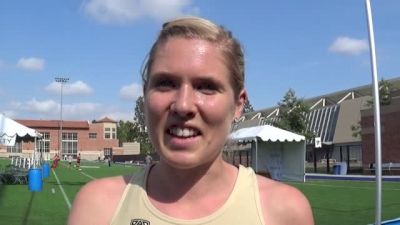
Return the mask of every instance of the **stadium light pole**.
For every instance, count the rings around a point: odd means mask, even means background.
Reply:
[[[372,84],[374,104],[374,111],[375,151],[375,167],[376,185],[375,208],[375,225],[380,225],[381,223],[382,190],[382,186],[381,151],[381,129],[380,114],[379,87],[376,57],[375,46],[375,42],[373,24],[370,0],[365,0],[365,4],[367,20],[368,28],[369,39],[370,49],[370,56],[372,76]]]
[[[61,77],[56,77],[55,80],[58,83],[60,83],[60,117],[59,142],[59,150],[58,155],[59,153],[59,157],[61,157],[62,151],[62,138],[63,120],[63,85],[69,81],[69,78]]]

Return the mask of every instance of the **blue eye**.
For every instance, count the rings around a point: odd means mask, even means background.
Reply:
[[[202,82],[200,83],[196,86],[196,88],[197,90],[205,94],[209,95],[213,94],[218,91],[218,89],[217,85],[211,82]]]
[[[154,86],[156,87],[154,88],[160,89],[158,90],[164,91],[172,89],[176,87],[176,85],[172,80],[168,79],[161,79],[157,81],[156,81]]]

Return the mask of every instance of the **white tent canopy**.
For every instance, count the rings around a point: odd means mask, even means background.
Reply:
[[[277,142],[275,141],[284,142],[300,142],[305,140],[305,137],[279,128],[268,125],[264,125],[262,126],[258,126],[240,129],[234,132],[230,135],[230,139],[243,141],[250,140],[250,141],[256,137],[257,137],[264,141],[268,141]]]
[[[229,138],[236,142],[252,142],[251,153],[252,161],[251,166],[257,172],[268,172],[273,179],[282,180],[287,180],[304,181],[305,175],[305,158],[306,148],[305,137],[285,130],[268,125],[262,125],[264,126],[259,126],[240,129],[230,134]]]
[[[2,114],[0,114],[0,144],[7,146],[14,146],[15,144],[16,137],[24,137],[28,136],[34,138],[42,136],[35,130],[27,127],[9,118]]]

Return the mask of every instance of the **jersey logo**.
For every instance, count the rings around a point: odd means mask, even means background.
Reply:
[[[150,225],[150,222],[146,220],[142,219],[132,219],[130,225]]]

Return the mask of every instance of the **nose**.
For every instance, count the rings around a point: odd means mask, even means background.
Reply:
[[[195,113],[195,108],[193,92],[191,89],[192,88],[187,85],[182,85],[177,91],[175,95],[174,101],[172,102],[171,107],[172,112],[180,117],[185,119],[194,117]]]

